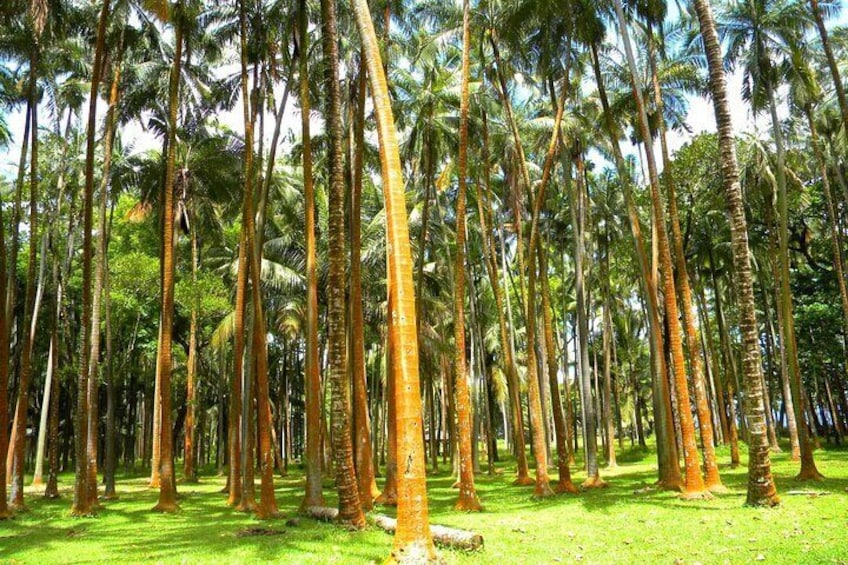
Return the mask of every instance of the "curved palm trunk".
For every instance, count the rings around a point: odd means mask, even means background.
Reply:
[[[99,389],[99,375],[101,342],[100,331],[107,249],[107,214],[109,194],[109,176],[111,168],[112,153],[115,130],[115,116],[120,90],[122,46],[119,46],[117,56],[113,64],[109,101],[105,126],[104,145],[104,156],[102,168],[102,176],[100,184],[99,221],[92,302],[91,341],[88,384],[89,404],[87,444],[88,487],[89,503],[93,509],[98,507],[97,468],[99,436],[99,411],[98,407]]]
[[[698,19],[707,57],[709,71],[709,84],[715,111],[720,146],[722,174],[728,208],[735,277],[744,349],[744,378],[747,391],[746,413],[749,421],[750,436],[747,503],[773,505],[779,501],[771,473],[768,440],[765,426],[758,328],[756,315],[751,267],[751,258],[747,234],[747,226],[741,189],[738,178],[738,172],[721,50],[709,0],[693,0]]]
[[[402,472],[398,473],[398,518],[391,561],[412,563],[435,562],[437,558],[429,527],[421,406],[412,265],[401,165],[390,99],[376,36],[366,0],[353,0],[353,7],[365,54],[368,74],[377,120],[386,207],[389,279],[390,301],[395,309],[390,330],[396,356],[391,367],[392,377],[396,384],[397,420],[396,432],[398,461],[403,462]]]
[[[513,438],[517,463],[517,477],[513,484],[526,485],[534,483],[529,474],[523,436],[523,417],[520,400],[520,384],[517,369],[515,365],[512,342],[508,333],[503,290],[500,283],[497,256],[494,239],[489,230],[494,228],[493,214],[491,208],[491,193],[488,136],[488,124],[486,112],[482,109],[483,126],[482,137],[482,150],[484,190],[481,197],[478,185],[477,197],[481,230],[484,234],[487,259],[486,263],[491,287],[493,292],[498,318],[500,346],[504,358],[510,406],[512,410]],[[486,221],[491,227],[487,228]]]
[[[91,278],[94,166],[96,131],[97,127],[96,112],[99,84],[101,75],[110,5],[110,0],[103,0],[99,18],[90,92],[87,131],[83,212],[82,305],[80,361],[80,369],[77,386],[77,408],[75,432],[75,442],[76,462],[73,506],[71,513],[76,516],[91,514],[86,455],[88,420],[88,390],[90,333],[92,309]]]
[[[328,316],[328,351],[332,404],[332,438],[334,463],[339,501],[338,522],[359,529],[365,526],[365,520],[360,503],[358,486],[355,473],[351,427],[351,388],[350,376],[347,370],[347,358],[345,324],[345,191],[343,145],[343,128],[341,112],[341,95],[339,81],[339,60],[336,25],[336,0],[321,0],[323,54],[325,65],[325,86],[328,92],[326,116],[329,136],[329,178],[328,229],[329,235]]]
[[[675,391],[678,402],[682,444],[684,453],[685,469],[684,497],[697,497],[704,496],[706,492],[695,438],[694,421],[690,409],[690,402],[682,343],[677,296],[668,237],[665,222],[665,213],[659,190],[659,180],[652,147],[646,112],[624,14],[620,0],[615,0],[615,7],[620,34],[625,48],[634,98],[636,102],[640,134],[645,145],[645,151],[649,172],[652,206],[655,219],[663,282],[663,290],[666,315],[669,328],[669,341],[674,368]]]
[[[824,478],[817,469],[813,454],[813,447],[809,437],[810,427],[816,425],[811,420],[808,424],[804,417],[807,407],[807,399],[803,389],[798,354],[794,322],[793,301],[790,281],[788,219],[788,202],[785,167],[785,153],[782,134],[778,117],[775,93],[771,83],[766,84],[767,93],[777,156],[776,176],[778,192],[777,196],[779,225],[778,234],[779,238],[780,296],[779,306],[783,315],[784,336],[796,421],[799,433],[799,443],[801,454],[801,468],[796,478],[800,480],[819,480]]]
[[[9,364],[9,319],[5,312],[5,304],[0,304],[3,309],[3,314],[0,318],[0,431],[0,453],[6,454],[8,437],[6,431],[8,427],[8,386]],[[5,240],[5,220],[2,213],[3,204],[0,204],[0,301],[5,300],[7,288],[7,250]],[[12,516],[8,506],[6,491],[6,466],[0,461],[0,520],[8,519]]]
[[[254,197],[254,185],[253,146],[255,121],[249,91],[247,67],[247,21],[245,1],[240,2],[240,33],[241,89],[245,128],[244,187],[242,218],[242,231],[246,234],[245,247],[249,257],[248,271],[251,285],[251,302],[253,323],[251,329],[253,371],[255,375],[255,388],[261,485],[259,504],[255,505],[256,517],[263,520],[279,515],[275,498],[273,478],[274,460],[270,430],[273,425],[269,397],[267,336],[261,293],[261,245],[257,244],[256,221],[253,203]],[[240,506],[253,506],[252,501],[243,494]],[[252,477],[248,475],[247,491],[252,485]],[[252,430],[253,422],[248,418],[247,427]],[[252,450],[246,450],[253,464]],[[248,441],[252,434],[247,434]]]
[[[195,466],[195,437],[196,385],[195,381],[197,362],[197,329],[198,319],[196,306],[192,305],[190,317],[189,340],[189,348],[186,372],[186,406],[184,450],[184,467],[183,472],[184,480],[188,482],[197,482],[197,474]],[[198,247],[196,225],[193,220],[190,226],[191,234],[191,240],[192,282],[196,285],[198,264]]]
[[[239,507],[243,493],[241,460],[242,456],[242,449],[240,428],[242,416],[242,384],[244,372],[244,351],[245,347],[244,326],[245,308],[247,289],[247,242],[246,233],[242,231],[239,241],[234,319],[233,326],[234,339],[233,344],[233,371],[228,413],[228,443],[229,451],[228,494],[227,505]]]
[[[604,114],[604,122],[611,142],[616,169],[621,180],[632,235],[636,249],[638,262],[644,285],[653,358],[652,384],[657,443],[658,467],[658,480],[661,487],[671,490],[681,490],[684,481],[680,473],[678,451],[674,435],[669,386],[666,378],[665,351],[660,321],[656,278],[652,272],[641,231],[640,221],[633,197],[631,178],[620,147],[621,134],[612,117],[601,70],[597,44],[591,44],[592,65]]]
[[[474,485],[472,443],[471,398],[468,380],[465,345],[465,276],[466,210],[468,143],[469,84],[470,64],[470,23],[469,0],[463,0],[463,42],[461,72],[458,174],[458,190],[456,204],[456,250],[454,268],[454,368],[459,454],[459,498],[454,509],[465,511],[478,511],[482,510]]]
[[[715,443],[711,412],[707,395],[701,356],[701,343],[692,296],[679,216],[673,167],[668,148],[661,90],[658,78],[652,31],[649,24],[648,33],[649,57],[655,106],[659,119],[659,135],[660,139],[668,206],[669,220],[671,227],[673,246],[673,256],[677,273],[677,284],[679,288],[684,327],[688,348],[690,368],[704,456],[704,485],[710,491],[724,490],[719,474],[715,450]]]
[[[557,484],[554,490],[558,493],[577,493],[578,489],[572,482],[569,465],[569,430],[563,407],[558,378],[558,367],[554,337],[548,270],[547,251],[544,243],[540,242],[539,251],[539,268],[541,281],[543,322],[545,346],[547,361],[548,379],[551,395],[551,406],[553,414],[557,455],[558,479]]]
[[[313,184],[311,139],[309,119],[310,109],[308,63],[308,17],[306,0],[301,0],[298,12],[301,44],[299,61],[302,140],[302,155],[306,240],[307,309],[306,330],[305,374],[306,450],[305,456],[306,470],[306,493],[300,509],[324,505],[321,480],[321,391],[318,352],[318,309],[317,286],[315,198]]]
[[[174,223],[175,209],[174,194],[176,154],[176,134],[183,38],[181,2],[176,5],[175,50],[170,79],[169,96],[168,149],[163,193],[162,222],[162,286],[160,343],[158,349],[157,361],[160,383],[159,397],[160,409],[160,472],[159,501],[152,510],[162,512],[174,512],[178,510],[175,479],[171,422],[171,384],[173,327],[174,323],[175,229]]]
[[[39,47],[37,41],[31,61],[30,98],[29,107],[31,111],[30,188],[29,251],[24,307],[23,326],[25,332],[25,340],[22,348],[19,372],[18,394],[12,439],[13,458],[9,502],[13,510],[24,510],[24,461],[29,401],[29,391],[32,368],[32,358],[38,314],[38,306],[36,298],[36,280],[38,239],[38,213],[37,209],[38,191],[38,110],[36,77],[37,73]]]
[[[354,457],[360,500],[364,510],[372,510],[373,500],[380,494],[376,484],[371,439],[371,424],[368,410],[367,381],[365,367],[364,344],[364,324],[362,304],[361,261],[361,204],[363,180],[364,152],[364,128],[366,89],[365,63],[362,57],[358,75],[356,113],[352,120],[354,149],[353,160],[353,183],[351,195],[350,253],[350,319],[351,331],[350,340],[351,370],[353,401]]]
[[[573,158],[576,165],[576,180],[574,188],[571,187],[570,162],[566,167],[566,185],[569,196],[575,248],[575,286],[577,317],[577,331],[579,343],[579,360],[578,367],[580,386],[582,418],[585,435],[585,462],[588,476],[582,485],[586,488],[601,487],[607,484],[600,478],[597,455],[596,413],[592,401],[588,338],[589,334],[589,325],[587,317],[585,282],[585,250],[586,238],[585,219],[587,202],[584,186],[584,166],[580,149],[576,148]]]

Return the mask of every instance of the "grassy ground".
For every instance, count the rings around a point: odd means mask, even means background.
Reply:
[[[817,451],[818,468],[829,478],[818,484],[798,484],[791,479],[797,468],[784,453],[773,456],[774,470],[784,504],[774,509],[744,508],[745,467],[733,470],[722,466],[722,476],[730,491],[709,501],[681,501],[671,493],[644,490],[655,478],[654,455],[633,450],[620,455],[619,469],[602,471],[611,488],[539,501],[530,500],[531,488],[510,486],[513,466],[506,463],[502,476],[477,476],[478,491],[485,506],[484,514],[464,514],[452,511],[456,493],[447,474],[432,476],[429,483],[432,522],[479,531],[486,538],[483,551],[468,554],[446,550],[440,552],[450,564],[621,563],[692,564],[731,563],[848,564],[848,449]],[[389,554],[392,538],[378,529],[352,533],[328,524],[302,519],[295,525],[287,525],[285,519],[261,523],[224,505],[221,478],[204,478],[199,485],[180,485],[181,513],[165,516],[150,512],[157,494],[145,488],[144,477],[123,477],[119,482],[120,500],[107,503],[97,518],[69,518],[71,476],[64,476],[63,498],[52,502],[28,492],[29,510],[10,521],[0,522],[0,562],[5,563],[357,563],[380,562]],[[299,503],[302,490],[302,476],[294,474],[277,482],[279,507],[291,518]],[[830,494],[818,496],[787,494],[794,490],[826,491]],[[271,530],[270,535],[245,535],[255,528]],[[727,451],[718,451],[722,461],[730,460]]]

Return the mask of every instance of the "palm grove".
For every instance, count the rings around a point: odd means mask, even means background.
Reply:
[[[624,444],[655,444],[658,485],[698,499],[723,489],[715,447],[727,444],[737,466],[742,442],[748,450],[748,505],[778,504],[768,456],[787,438],[801,480],[819,480],[814,451],[822,441],[841,442],[848,424],[848,303],[842,251],[848,201],[845,165],[848,105],[839,73],[848,48],[843,30],[832,26],[839,2],[782,0],[664,2],[422,1],[184,0],[14,0],[0,11],[0,144],[21,149],[0,185],[0,453],[0,518],[25,509],[24,473],[50,497],[59,497],[59,473],[74,469],[72,514],[93,515],[120,493],[117,469],[148,469],[160,512],[178,511],[177,484],[207,472],[227,475],[223,503],[268,519],[279,512],[273,480],[296,461],[306,469],[302,511],[360,529],[373,505],[397,505],[394,561],[437,560],[428,519],[426,473],[447,466],[457,475],[457,510],[482,511],[473,478],[505,456],[514,461],[515,481],[536,498],[606,486],[602,465],[613,467]],[[742,99],[763,128],[756,134],[739,134],[731,120],[727,70],[742,78]],[[717,134],[687,134],[688,101],[705,94],[713,107]],[[338,512],[325,508],[322,477],[334,477]],[[578,455],[588,478],[576,486],[570,476]],[[142,137],[161,148],[136,151],[131,140]],[[669,144],[683,135],[688,141],[673,154]]]

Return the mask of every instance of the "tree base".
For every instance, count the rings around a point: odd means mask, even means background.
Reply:
[[[519,475],[512,483],[512,485],[517,486],[530,486],[535,485],[535,480],[528,475]]]
[[[255,500],[247,499],[243,497],[239,504],[235,508],[236,511],[248,513],[257,511],[257,504]]]
[[[578,488],[575,486],[571,480],[560,480],[557,484],[555,491],[558,494],[576,494],[580,492]]]
[[[375,499],[374,503],[378,505],[389,506],[397,506],[398,503],[397,498],[397,492],[384,491]]]
[[[589,477],[580,485],[584,490],[600,488],[608,488],[609,484],[598,476]]]
[[[715,484],[710,485],[706,485],[706,489],[713,494],[726,494],[732,491],[720,482]]]
[[[13,514],[10,510],[6,509],[2,511],[0,511],[0,520],[7,520],[12,518]]]
[[[263,510],[260,505],[256,510],[255,515],[256,519],[261,520],[279,519],[283,517],[283,515],[276,507],[271,509]]]
[[[671,491],[682,492],[684,488],[683,480],[680,478],[676,479],[659,479],[655,484],[659,489],[664,490]]]
[[[747,506],[760,507],[777,507],[780,503],[780,499],[777,493],[765,496],[753,500],[749,498],[745,503]]]
[[[679,497],[682,500],[709,500],[714,499],[712,495],[709,491],[705,490],[700,490],[696,491],[685,491],[680,494]]]
[[[34,478],[31,484],[31,487],[35,488],[39,488],[44,486],[44,483],[41,477],[37,477],[35,478]]]
[[[821,481],[825,479],[824,475],[823,475],[814,467],[811,469],[803,469],[793,478],[797,481]]]
[[[476,494],[472,494],[467,496],[460,496],[454,507],[454,510],[464,512],[482,512],[483,508]]]
[[[386,561],[384,565],[441,565],[447,562],[438,556],[432,546],[428,547],[426,543],[422,542],[415,542],[402,547],[394,549]]]
[[[551,497],[555,496],[555,492],[551,489],[548,479],[543,481],[537,481],[535,485],[534,491],[532,495],[533,499],[542,499]]]
[[[151,509],[155,512],[166,513],[175,513],[180,510],[179,506],[176,502],[172,501],[161,501]]]

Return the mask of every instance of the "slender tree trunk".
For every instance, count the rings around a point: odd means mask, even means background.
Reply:
[[[247,27],[246,0],[240,2],[240,37],[241,83],[245,126],[244,199],[242,214],[242,229],[246,234],[246,251],[250,254],[248,270],[251,286],[251,301],[253,322],[251,327],[252,365],[256,403],[256,425],[258,429],[258,452],[261,479],[260,502],[255,507],[257,519],[273,518],[279,514],[275,498],[273,477],[274,473],[274,460],[270,429],[273,425],[270,403],[268,372],[267,334],[261,292],[261,248],[260,237],[257,233],[255,211],[253,207],[255,175],[253,160],[254,150],[253,146],[255,117],[258,107],[251,108],[248,80]],[[253,498],[245,496],[253,485],[252,473],[245,473],[247,481],[240,506],[250,506]],[[253,465],[251,437],[248,433],[245,442],[245,451],[250,459],[251,469]],[[254,430],[252,420],[245,411],[247,429]],[[249,403],[254,399],[247,396]]]
[[[751,267],[751,253],[748,245],[747,226],[741,189],[739,184],[732,125],[727,98],[725,77],[720,45],[710,5],[708,0],[693,0],[708,61],[710,89],[715,110],[721,156],[722,176],[730,220],[731,239],[736,287],[740,312],[740,327],[743,338],[744,354],[744,378],[747,391],[745,412],[749,420],[750,432],[747,504],[772,505],[778,502],[775,485],[771,473],[767,434],[765,428],[758,327],[756,315]]]
[[[361,204],[363,180],[364,152],[364,131],[366,88],[365,61],[361,56],[356,92],[355,116],[352,117],[354,145],[351,200],[350,247],[350,315],[351,337],[349,346],[353,399],[354,456],[360,500],[364,510],[369,511],[373,508],[373,501],[379,494],[375,479],[371,439],[371,425],[368,409],[367,385],[364,350],[364,325],[362,303],[361,260]]]
[[[338,522],[359,530],[365,525],[355,473],[351,424],[351,388],[350,376],[347,370],[347,357],[345,327],[345,197],[343,133],[339,79],[339,59],[336,32],[336,9],[335,0],[321,0],[323,57],[325,65],[325,84],[328,94],[328,103],[325,113],[329,138],[328,164],[329,168],[329,216],[328,333],[329,380],[332,392],[332,443],[339,503]]]
[[[83,213],[82,305],[80,361],[80,369],[77,388],[77,411],[75,440],[76,460],[74,495],[72,514],[76,516],[89,515],[92,510],[90,503],[86,454],[88,424],[88,391],[90,334],[92,313],[91,278],[92,231],[95,142],[96,138],[96,112],[99,84],[101,77],[110,5],[110,0],[103,0],[99,17],[89,101],[87,132]]]
[[[422,428],[422,416],[419,380],[418,357],[412,265],[401,165],[390,99],[375,32],[366,0],[353,0],[353,7],[365,54],[368,74],[377,120],[386,207],[388,252],[388,273],[390,301],[397,313],[390,327],[390,340],[397,354],[391,369],[393,379],[397,386],[397,443],[398,461],[403,461],[403,472],[398,474],[398,518],[393,551],[389,561],[416,563],[437,561],[429,525]]]
[[[557,452],[558,482],[554,490],[558,493],[575,493],[580,492],[572,482],[569,465],[569,432],[563,408],[558,378],[558,367],[555,347],[548,270],[547,251],[544,244],[539,246],[539,264],[542,294],[542,305],[545,345],[547,360],[548,379],[551,395],[551,407],[553,414]],[[567,366],[565,372],[567,380]]]
[[[307,306],[305,368],[305,400],[306,451],[304,460],[306,464],[306,490],[305,497],[301,504],[301,509],[313,506],[323,506],[324,502],[321,480],[321,389],[318,353],[318,318],[315,203],[312,170],[311,138],[309,121],[310,115],[308,55],[308,45],[309,37],[307,4],[305,0],[300,0],[298,13],[301,45],[299,58],[303,172],[306,237]]]
[[[466,362],[465,317],[465,276],[466,208],[468,147],[469,81],[470,69],[470,0],[463,0],[463,45],[461,61],[458,175],[458,191],[456,199],[456,251],[454,262],[453,324],[454,328],[454,372],[455,400],[457,415],[459,454],[459,498],[455,506],[456,510],[477,512],[482,510],[474,485],[474,478],[472,446],[471,396],[468,381],[468,367]]]
[[[778,191],[777,197],[779,226],[778,233],[779,237],[780,295],[779,305],[783,315],[784,333],[790,380],[796,415],[796,423],[799,429],[799,442],[801,453],[801,469],[796,478],[800,480],[819,480],[823,478],[817,469],[808,435],[808,424],[804,418],[806,399],[803,392],[794,323],[793,301],[790,284],[790,274],[788,240],[788,202],[785,165],[785,153],[782,134],[777,113],[777,105],[773,87],[769,81],[767,87],[773,134],[776,146],[777,162],[775,173]]]
[[[29,407],[29,391],[32,368],[32,358],[38,314],[38,303],[36,299],[38,247],[38,213],[37,208],[39,183],[38,156],[39,143],[38,130],[37,70],[39,62],[39,48],[37,38],[30,61],[29,108],[31,112],[30,184],[29,252],[22,328],[24,332],[24,342],[20,357],[18,393],[12,438],[12,449],[13,457],[9,503],[13,510],[24,510],[24,477],[26,433]]]
[[[677,302],[677,293],[674,278],[669,241],[665,223],[665,213],[659,190],[659,179],[653,152],[646,111],[624,13],[620,0],[616,0],[615,5],[620,35],[624,44],[630,75],[631,84],[636,105],[640,134],[644,144],[650,180],[652,206],[656,223],[658,244],[663,281],[663,291],[666,315],[669,327],[669,341],[673,363],[675,387],[678,403],[685,467],[684,497],[705,497],[706,490],[700,464],[695,437],[694,423],[690,408],[690,403],[684,355],[681,340],[681,330]]]
[[[534,484],[529,475],[523,438],[523,418],[521,410],[518,372],[515,364],[512,344],[507,327],[503,290],[501,286],[498,272],[497,253],[490,229],[496,229],[492,220],[488,138],[488,127],[485,109],[481,108],[483,121],[482,142],[483,178],[484,184],[482,194],[477,184],[477,194],[478,210],[487,258],[486,264],[495,302],[498,318],[500,344],[504,362],[510,406],[512,410],[513,438],[517,462],[517,477],[514,484],[523,485]],[[504,246],[502,253],[505,258],[506,250]]]
[[[189,347],[186,371],[186,411],[184,445],[184,466],[183,473],[185,482],[197,482],[197,474],[195,466],[195,415],[197,402],[196,393],[197,343],[197,327],[198,321],[197,304],[193,302],[190,315],[189,340]],[[197,285],[198,251],[196,217],[192,217],[190,225],[192,271],[191,278],[193,284]]]
[[[689,362],[704,456],[704,484],[707,489],[714,492],[725,490],[720,479],[715,451],[715,443],[711,411],[709,405],[701,360],[701,345],[697,319],[692,296],[677,203],[675,174],[670,156],[667,142],[661,90],[658,77],[654,48],[653,34],[649,24],[648,37],[654,101],[659,119],[659,133],[664,171],[663,177],[666,184],[669,219],[671,227],[673,247],[673,256],[677,272],[677,282],[689,355]]]
[[[592,65],[604,114],[604,120],[607,132],[610,137],[616,169],[621,180],[631,229],[643,282],[647,308],[652,354],[652,383],[657,446],[659,486],[671,490],[682,490],[683,480],[680,472],[678,451],[674,436],[674,428],[669,387],[666,377],[665,350],[660,319],[656,278],[653,272],[641,233],[641,225],[632,192],[631,177],[620,147],[621,132],[612,117],[601,70],[597,44],[591,44]]]
[[[162,265],[161,329],[157,360],[160,383],[159,397],[160,407],[160,472],[159,501],[152,510],[162,512],[174,512],[178,510],[176,498],[171,417],[171,384],[174,311],[175,231],[174,221],[175,211],[174,193],[175,189],[176,143],[177,115],[179,102],[179,91],[183,44],[182,0],[176,4],[175,49],[169,86],[168,150],[163,194],[162,219],[163,230]]]
[[[107,239],[107,217],[113,144],[116,125],[116,107],[119,100],[121,72],[122,45],[118,46],[117,56],[112,63],[112,75],[104,138],[104,156],[102,168],[102,176],[100,184],[99,221],[92,302],[91,341],[88,386],[89,399],[87,461],[89,503],[93,509],[98,507],[97,469],[99,436],[99,382],[101,339],[100,331],[102,311],[104,278],[106,269]]]

